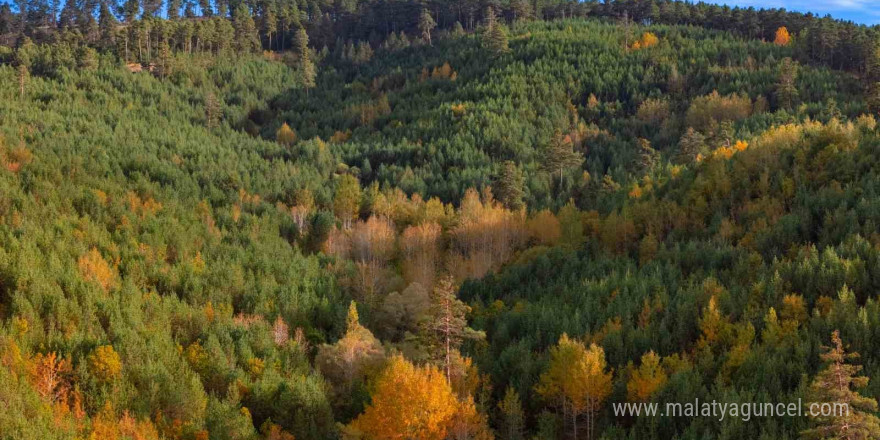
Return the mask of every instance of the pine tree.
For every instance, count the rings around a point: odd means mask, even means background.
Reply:
[[[787,57],[781,61],[778,74],[775,93],[780,106],[786,109],[791,109],[799,94],[796,82],[798,71],[798,63]]]
[[[427,8],[423,8],[419,17],[418,27],[420,31],[423,40],[430,46],[432,45],[431,32],[436,26],[436,23]]]
[[[430,351],[431,356],[437,363],[441,364],[448,380],[450,380],[454,353],[458,350],[464,338],[473,339],[484,336],[467,327],[466,315],[470,308],[456,297],[456,289],[452,276],[445,276],[439,280],[431,295],[431,305],[428,312],[428,316],[423,327],[423,339]]]
[[[297,47],[299,74],[302,85],[308,95],[308,91],[315,86],[316,70],[311,58],[311,54],[308,45],[309,38],[304,28],[301,27],[298,31],[296,41]]]
[[[858,353],[846,353],[839,335],[839,331],[835,330],[832,334],[832,347],[823,347],[826,351],[820,356],[826,367],[814,379],[810,389],[815,402],[821,404],[830,404],[831,408],[838,410],[844,409],[845,414],[811,416],[817,427],[801,432],[803,438],[856,440],[880,438],[880,420],[874,415],[879,408],[876,399],[860,395],[854,388],[865,388],[870,378],[856,375],[863,367],[847,363],[847,361],[858,358]]]
[[[678,162],[687,164],[692,163],[700,153],[701,155],[706,147],[705,142],[705,136],[691,127],[689,127],[679,142]]]
[[[209,130],[217,127],[219,121],[221,109],[219,101],[213,92],[208,92],[205,98],[205,105],[206,125]]]
[[[557,174],[561,183],[565,170],[580,166],[584,160],[583,154],[574,150],[573,143],[569,137],[557,133],[551,140],[545,148],[543,153],[542,164],[543,169],[549,173]]]
[[[524,186],[522,173],[513,161],[506,161],[503,166],[494,188],[497,199],[506,207],[511,210],[518,211],[523,207]]]
[[[499,56],[509,51],[507,31],[503,25],[499,23],[494,8],[490,5],[486,11],[486,26],[482,38],[483,46],[489,50],[495,56]]]
[[[233,15],[233,24],[235,31],[235,41],[236,49],[243,52],[252,52],[257,50],[260,46],[255,23],[251,14],[245,3],[241,3],[236,9]]]

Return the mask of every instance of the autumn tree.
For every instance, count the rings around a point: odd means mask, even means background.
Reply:
[[[393,223],[385,217],[372,216],[365,222],[356,222],[350,233],[350,249],[351,257],[355,262],[357,274],[357,286],[364,300],[371,304],[381,289],[382,282],[388,278],[386,264],[394,257],[396,237]]]
[[[851,440],[880,438],[880,419],[875,415],[878,409],[877,399],[863,396],[854,389],[864,388],[868,383],[869,377],[856,375],[861,371],[862,366],[849,364],[850,360],[858,358],[858,352],[846,353],[839,335],[839,331],[835,330],[832,334],[832,347],[822,347],[826,351],[820,356],[826,367],[816,375],[810,387],[813,401],[838,412],[830,415],[821,414],[817,415],[811,414],[815,427],[801,432],[804,438],[826,439],[830,438]]]
[[[111,382],[120,375],[122,368],[122,364],[119,355],[111,345],[104,345],[96,348],[88,357],[88,364],[90,373],[97,378],[98,382],[106,383]]]
[[[650,351],[641,356],[641,363],[639,367],[631,373],[627,386],[627,396],[629,401],[636,402],[644,402],[649,400],[654,393],[666,383],[667,376],[660,363],[660,357],[653,352],[655,351]]]
[[[580,431],[578,421],[582,415],[586,415],[586,432],[588,440],[593,438],[595,417],[605,400],[611,392],[612,382],[612,374],[607,367],[604,350],[595,344],[591,344],[589,348],[579,341],[571,339],[564,333],[556,346],[550,349],[550,360],[547,369],[540,377],[536,390],[547,402],[559,407],[562,411],[563,419],[570,421],[573,437],[577,438]]]
[[[516,211],[520,210],[523,206],[524,190],[524,185],[522,173],[513,161],[505,161],[502,167],[501,172],[497,180],[494,188],[497,199],[507,208]]]
[[[498,403],[498,407],[500,415],[500,421],[499,434],[503,440],[522,440],[525,438],[524,433],[524,414],[521,401],[518,393],[512,387],[508,387],[502,400]]]
[[[86,281],[97,283],[105,292],[110,290],[117,285],[117,279],[115,269],[107,262],[96,248],[92,248],[89,252],[80,257],[78,261],[78,266],[81,274]]]
[[[400,241],[400,249],[402,256],[402,266],[404,278],[411,283],[415,282],[425,286],[433,286],[441,256],[441,239],[442,227],[436,222],[428,221],[414,226],[409,226],[403,231]]]
[[[421,34],[422,38],[429,46],[432,45],[431,35],[431,31],[436,27],[436,23],[427,8],[423,8],[419,16],[418,27]]]
[[[353,388],[357,385],[365,383],[368,374],[378,370],[385,358],[385,352],[380,341],[366,328],[360,324],[356,304],[353,300],[350,304],[346,322],[346,331],[343,337],[334,344],[324,344],[319,347],[315,360],[315,365],[334,387],[335,394],[340,401],[350,400]]]
[[[275,133],[276,141],[281,144],[287,146],[293,145],[297,141],[297,136],[294,130],[285,122],[281,126]]]
[[[559,221],[555,215],[550,211],[545,209],[537,213],[527,221],[527,228],[531,239],[542,245],[553,246],[559,243],[561,235],[561,226]]]
[[[786,57],[781,62],[779,66],[775,91],[775,95],[780,106],[787,109],[791,109],[799,95],[798,89],[796,83],[799,67],[798,63],[790,58]]]
[[[778,28],[775,34],[774,44],[778,46],[786,46],[790,44],[791,38],[788,29],[784,26]]]
[[[377,379],[371,397],[371,403],[346,429],[350,435],[358,435],[371,439],[384,440],[400,439],[445,440],[460,405],[443,373],[432,365],[417,367],[399,355],[392,358],[387,366]]]

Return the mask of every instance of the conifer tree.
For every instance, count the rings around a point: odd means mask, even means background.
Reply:
[[[489,50],[495,56],[499,56],[509,51],[507,31],[502,24],[498,22],[495,10],[491,5],[486,9],[486,26],[482,38],[483,46]]]
[[[259,40],[255,23],[253,18],[248,8],[245,3],[240,3],[233,14],[233,26],[235,30],[235,41],[236,49],[243,52],[252,52],[257,50],[260,46]]]
[[[560,182],[563,178],[566,170],[579,166],[583,163],[584,157],[582,153],[574,150],[572,140],[568,137],[557,133],[545,147],[542,160],[542,166],[545,171],[552,174],[557,174]]]
[[[847,440],[880,439],[880,421],[875,414],[879,408],[876,399],[863,396],[854,389],[866,387],[869,380],[867,376],[857,376],[863,366],[849,364],[848,361],[858,358],[858,352],[846,353],[839,335],[839,331],[835,330],[832,334],[832,347],[823,347],[826,351],[819,356],[826,365],[814,379],[810,388],[815,403],[826,404],[833,410],[843,410],[844,414],[818,415],[810,414],[816,426],[801,433],[804,438],[819,439],[826,439],[830,438]]]
[[[497,180],[494,191],[498,200],[506,207],[511,210],[517,211],[523,207],[524,186],[522,173],[513,161],[506,161],[502,167],[500,175]]]
[[[418,27],[421,34],[423,40],[430,46],[432,45],[431,32],[436,26],[436,23],[427,8],[423,8],[419,17]]]
[[[786,57],[782,61],[779,68],[775,93],[780,106],[786,109],[791,109],[799,94],[796,82],[798,71],[798,64],[790,58]]]
[[[431,357],[442,366],[448,381],[451,376],[454,352],[458,350],[463,340],[483,337],[484,336],[467,327],[466,315],[470,308],[456,297],[456,289],[452,276],[445,276],[439,280],[431,295],[431,303],[423,329],[423,338],[430,351]]]
[[[705,142],[705,137],[698,131],[691,127],[689,127],[686,132],[679,141],[679,147],[678,158],[679,162],[687,164],[692,163],[700,153],[701,154],[706,147]]]
[[[315,67],[311,59],[311,54],[308,45],[309,38],[304,28],[301,27],[298,31],[296,41],[297,47],[299,74],[302,85],[308,94],[309,90],[315,86],[316,72]]]

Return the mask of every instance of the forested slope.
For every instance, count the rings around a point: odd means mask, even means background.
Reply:
[[[828,400],[814,381],[827,364],[820,355],[836,329],[867,377],[880,377],[876,343],[878,252],[877,185],[878,133],[871,90],[880,70],[876,55],[855,50],[875,43],[876,30],[793,14],[661,2],[547,3],[540,14],[519,2],[468,12],[444,3],[425,9],[409,3],[344,5],[206,2],[199,18],[192,3],[168,5],[185,16],[159,19],[155,2],[99,3],[48,26],[35,1],[23,18],[0,7],[0,32],[16,42],[0,49],[0,398],[0,439],[109,439],[540,438],[796,438],[805,430],[838,422],[805,418],[640,418],[615,416],[611,405],[624,402]],[[816,43],[817,30],[853,37]],[[873,379],[859,392],[874,399],[880,391]]]

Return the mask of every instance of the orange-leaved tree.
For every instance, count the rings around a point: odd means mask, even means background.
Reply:
[[[435,367],[430,365],[421,367],[415,366],[401,356],[394,356],[376,381],[371,403],[362,414],[346,428],[346,434],[351,437],[380,440],[400,439],[441,440],[446,439],[461,405],[452,390],[443,373]]]

